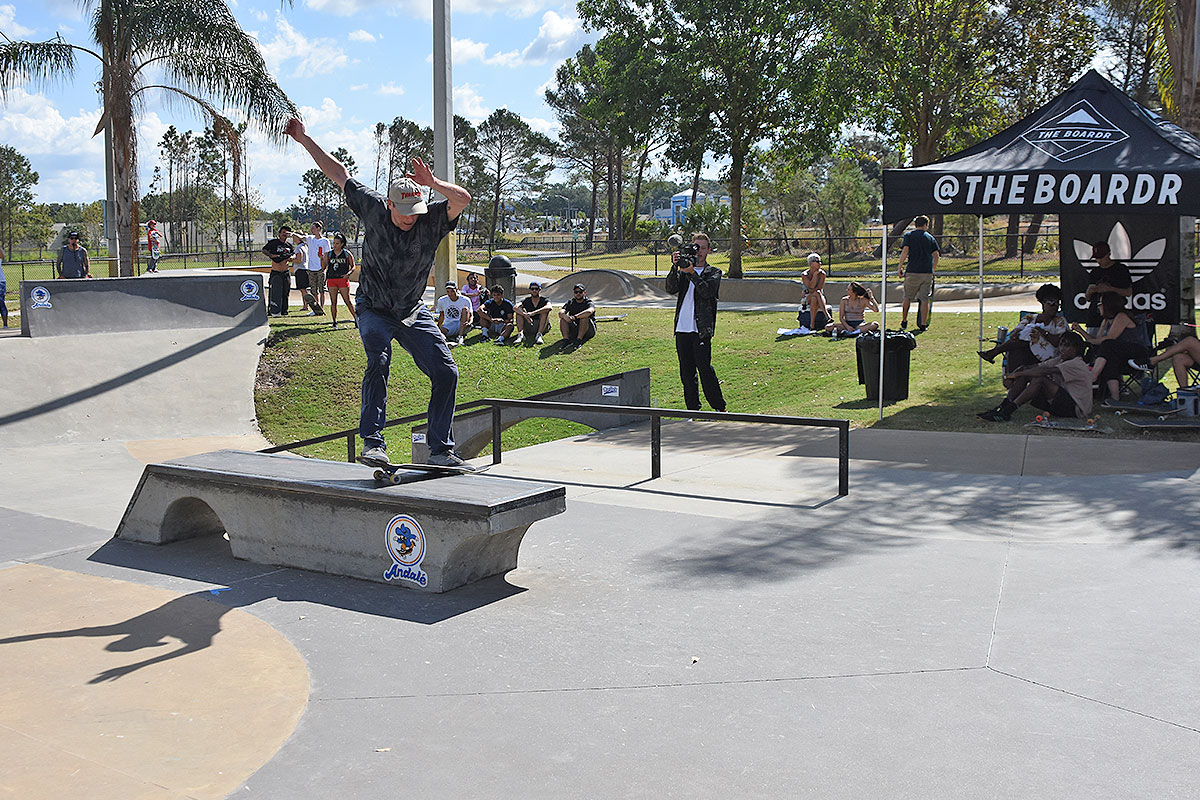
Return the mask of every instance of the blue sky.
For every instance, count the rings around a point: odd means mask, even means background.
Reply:
[[[430,5],[412,0],[300,0],[291,8],[273,0],[233,0],[230,4],[243,28],[256,38],[279,85],[302,110],[311,135],[328,151],[344,145],[366,171],[373,171],[373,126],[399,115],[428,126],[432,118],[432,26]],[[452,14],[454,111],[477,123],[496,108],[505,107],[519,114],[536,129],[554,136],[558,127],[542,96],[558,64],[597,36],[583,32],[572,3],[553,0],[456,0]],[[49,87],[22,86],[11,92],[0,114],[0,142],[26,154],[41,177],[36,190],[40,202],[87,202],[103,195],[102,136],[91,137],[101,112],[92,85],[99,75],[93,58],[81,53],[74,78]],[[72,0],[0,0],[0,31],[14,39],[45,40],[60,32],[71,43],[89,46],[86,13]],[[279,149],[256,138],[249,151],[252,184],[257,186],[267,209],[284,207],[299,197],[299,176],[313,164],[296,144]],[[204,123],[192,112],[152,97],[140,122],[140,175],[144,192],[157,159],[157,143],[169,124],[199,132]]]

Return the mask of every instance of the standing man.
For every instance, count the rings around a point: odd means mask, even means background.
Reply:
[[[909,308],[913,299],[918,301],[917,327],[920,332],[928,329],[934,282],[934,273],[940,257],[940,248],[935,238],[928,232],[929,218],[921,214],[914,219],[915,229],[905,234],[898,266],[898,277],[904,281],[903,287],[904,295],[900,329],[907,329]],[[906,274],[905,266],[906,260],[909,266]]]
[[[1090,335],[1095,335],[1102,323],[1102,317],[1099,307],[1100,296],[1107,292],[1112,292],[1127,298],[1132,296],[1132,277],[1125,263],[1111,259],[1111,249],[1107,241],[1097,241],[1092,246],[1092,257],[1098,265],[1089,271],[1089,282],[1084,295],[1089,302],[1085,324]]]
[[[543,344],[543,333],[549,330],[549,316],[553,307],[541,294],[540,282],[531,281],[529,285],[530,294],[515,310],[518,328],[516,344],[527,342],[539,344]]]
[[[291,236],[291,228],[287,225],[282,225],[279,229],[277,237],[268,241],[261,250],[272,262],[268,279],[268,311],[271,316],[287,315],[291,283],[289,265],[295,254],[295,248],[289,240]]]
[[[706,400],[715,411],[726,412],[726,404],[719,381],[711,364],[711,352],[722,271],[707,264],[707,256],[711,251],[709,236],[705,233],[694,233],[692,247],[672,252],[672,265],[665,282],[666,292],[677,295],[674,332],[686,408],[690,410],[700,410],[699,390],[702,385]]]
[[[347,203],[363,223],[365,230],[360,278],[356,298],[359,332],[368,361],[363,381],[359,434],[364,442],[363,460],[374,465],[388,464],[383,429],[386,416],[387,384],[394,340],[410,353],[417,367],[431,380],[431,395],[428,408],[427,442],[431,465],[468,466],[453,450],[452,426],[458,371],[445,339],[422,298],[436,251],[443,238],[456,227],[459,216],[472,199],[462,187],[437,179],[423,160],[414,157],[412,173],[392,183],[385,198],[350,176],[343,165],[312,141],[300,119],[289,120],[284,132],[302,145],[325,175],[345,191]],[[445,195],[446,200],[427,204],[422,196],[421,185]]]
[[[157,229],[157,222],[151,219],[147,224],[148,264],[147,273],[158,273],[158,264],[161,257],[161,235]]]
[[[80,243],[80,233],[73,231],[68,233],[67,244],[62,247],[58,255],[56,266],[56,273],[59,278],[91,278],[88,251]]]
[[[322,265],[324,256],[331,251],[331,241],[323,235],[323,224],[315,220],[310,226],[310,234],[306,236],[293,235],[298,240],[303,239],[306,249],[306,261],[297,267],[297,288],[301,282],[300,269],[308,271],[304,281],[316,304],[311,304],[311,315],[323,315],[326,290],[326,279]]]
[[[445,294],[436,301],[437,317],[437,325],[445,337],[449,346],[453,347],[463,343],[464,335],[473,318],[470,301],[459,294],[455,282],[451,280],[445,283]]]
[[[567,301],[559,312],[561,336],[566,343],[566,347],[577,348],[596,334],[595,307],[591,299],[586,296],[586,287],[582,284],[574,284],[572,299]]]

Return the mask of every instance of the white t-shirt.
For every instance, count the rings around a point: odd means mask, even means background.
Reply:
[[[676,332],[691,333],[698,333],[698,329],[695,322],[695,283],[689,280],[687,289],[683,300],[679,310],[678,318],[675,329]]]
[[[318,271],[322,270],[321,259],[322,254],[331,252],[331,243],[329,239],[325,237],[318,237],[307,235],[304,238],[308,248],[307,263],[306,268],[310,271]]]
[[[306,265],[309,250],[306,244],[302,244],[297,245],[296,250],[290,262],[294,270],[302,268],[303,265]],[[303,268],[308,268],[305,266]]]
[[[444,315],[444,324],[449,328],[459,324],[461,319],[472,311],[470,300],[460,295],[456,301],[451,301],[448,296],[444,295],[437,300],[436,308],[440,315]]]

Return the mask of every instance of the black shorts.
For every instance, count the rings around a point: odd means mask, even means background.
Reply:
[[[295,269],[295,281],[296,289],[301,290],[308,289],[310,286],[310,281],[309,270],[302,268]]]
[[[1047,412],[1053,417],[1078,418],[1078,409],[1069,392],[1059,385],[1057,392],[1052,399],[1047,400],[1042,396],[1030,402],[1036,407]]]

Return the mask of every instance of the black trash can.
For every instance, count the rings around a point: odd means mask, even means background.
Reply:
[[[916,346],[916,338],[908,331],[889,331],[885,334],[884,355],[884,377],[883,400],[907,400],[909,387],[910,353]],[[877,400],[879,396],[879,363],[880,337],[878,333],[868,333],[857,336],[856,351],[859,383],[865,385],[867,400]]]
[[[497,285],[501,286],[504,290],[504,297],[515,304],[517,303],[516,292],[516,270],[509,259],[502,255],[495,255],[490,260],[485,270],[485,279],[488,290]]]

